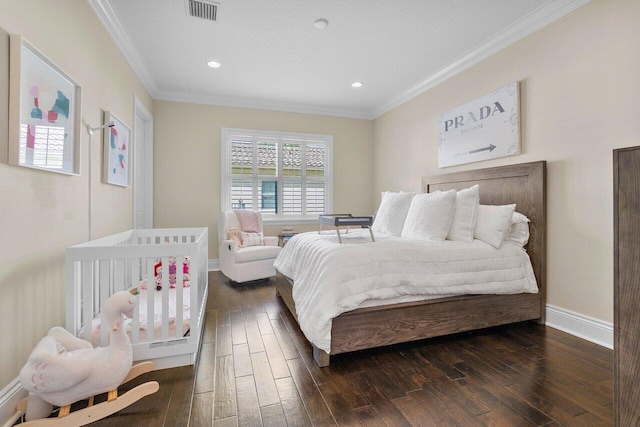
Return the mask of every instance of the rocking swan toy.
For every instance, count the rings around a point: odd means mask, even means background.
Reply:
[[[46,421],[63,421],[60,425],[68,426],[85,424],[107,416],[158,390],[158,382],[149,382],[141,385],[118,397],[117,386],[154,368],[151,362],[132,367],[132,351],[130,342],[122,324],[122,314],[132,318],[134,308],[137,303],[137,289],[115,293],[106,301],[102,309],[101,325],[109,325],[109,346],[93,348],[87,341],[78,338],[60,327],[54,327],[35,347],[21,371],[19,377],[23,387],[30,393],[24,409],[24,401],[17,408],[26,412],[24,425],[36,425],[51,414],[53,405],[61,407],[58,419],[47,419]],[[70,414],[70,404],[89,398],[89,407]],[[108,398],[106,402],[93,406],[93,396],[108,392]]]

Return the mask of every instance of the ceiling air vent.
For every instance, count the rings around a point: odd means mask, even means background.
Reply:
[[[219,4],[213,2],[198,0],[186,0],[187,10],[189,15],[195,17],[201,18],[213,21],[217,21],[217,11]]]

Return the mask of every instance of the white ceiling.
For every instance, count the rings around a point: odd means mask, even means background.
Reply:
[[[159,99],[363,118],[374,118],[577,8],[590,0],[218,0],[217,22],[188,16],[185,0],[88,0],[153,97]],[[328,19],[329,25],[323,30],[315,29],[314,22],[320,18]],[[223,64],[218,70],[205,65],[211,59]],[[360,90],[350,87],[353,81],[365,82]]]

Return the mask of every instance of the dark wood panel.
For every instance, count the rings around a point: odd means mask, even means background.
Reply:
[[[285,418],[284,412],[282,408],[282,405],[278,403],[270,406],[262,407],[260,409],[262,417],[262,422],[264,427],[281,427]]]
[[[269,318],[266,312],[262,312],[260,313],[256,313],[256,320],[258,324],[260,331],[261,335],[273,334],[274,332],[272,328],[270,323]]]
[[[201,343],[201,349],[196,374],[196,388],[195,393],[202,393],[214,391],[215,368],[216,348],[215,343]]]
[[[213,425],[216,427],[238,427],[238,421],[237,417],[233,416],[235,417],[224,418],[226,419],[215,420]]]
[[[273,376],[276,379],[291,376],[283,354],[275,334],[267,334],[262,336],[262,338]]]
[[[225,355],[216,358],[216,376],[214,396],[214,419],[223,419],[237,415],[236,406],[236,385],[234,372],[233,359],[233,355]]]
[[[369,427],[388,427],[386,423],[382,420],[376,410],[371,406],[365,406],[367,407],[362,407],[355,410],[356,415],[362,426]]]
[[[223,355],[229,355],[233,354],[232,348],[231,325],[220,324],[218,329],[217,344],[217,352],[218,356]]]
[[[259,402],[261,407],[272,405],[280,403],[276,386],[266,353],[251,353],[251,360],[254,373],[255,382],[255,386],[257,390]]]
[[[261,339],[261,333],[257,322],[255,319],[245,320],[245,329],[250,353],[263,352],[265,351],[264,346]]]
[[[635,426],[640,424],[640,315],[640,245],[640,146],[614,151],[614,319],[615,376],[616,420],[620,426]]]
[[[275,381],[281,401],[287,424],[297,426],[311,426],[312,424],[295,384],[291,377],[282,378]]]
[[[386,345],[449,334],[536,318],[540,308],[539,296],[535,294],[518,294],[510,295],[472,296],[455,299],[436,300],[420,304],[412,303],[402,304],[398,307],[378,312],[356,310],[334,319],[332,330],[332,346],[348,351],[370,348],[372,344]]]
[[[238,412],[238,426],[258,426],[262,424],[260,408],[254,378],[252,375],[236,378],[236,385]]]
[[[236,377],[240,377],[254,374],[253,372],[249,350],[248,344],[239,344],[233,346],[233,350],[234,372]]]
[[[384,384],[380,384],[375,381],[376,372],[364,371],[351,376],[352,383],[352,387],[365,396],[375,409],[380,418],[389,426],[410,426],[409,422],[402,414],[388,397],[384,394],[383,390],[387,386]]]
[[[230,312],[231,324],[231,329],[232,341],[233,345],[243,344],[247,344],[247,339],[246,335],[244,322],[244,318],[240,310],[235,310]]]
[[[195,394],[193,400],[193,405],[190,418],[189,427],[209,427],[213,425],[213,404],[214,396],[212,391],[207,393]]]
[[[314,424],[323,426],[336,425],[336,422],[331,413],[314,381],[304,363],[300,358],[296,359],[292,359],[287,361],[295,384],[298,391],[311,420]]]
[[[344,394],[331,382],[327,382],[317,386],[322,395],[327,405],[338,425],[356,426],[360,424],[356,415],[353,411],[349,403],[345,398]]]

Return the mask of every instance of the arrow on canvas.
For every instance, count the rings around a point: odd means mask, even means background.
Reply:
[[[486,147],[470,151],[469,150],[469,154],[478,153],[478,152],[487,151],[487,150],[491,152],[491,151],[497,147],[491,144],[487,147]]]

